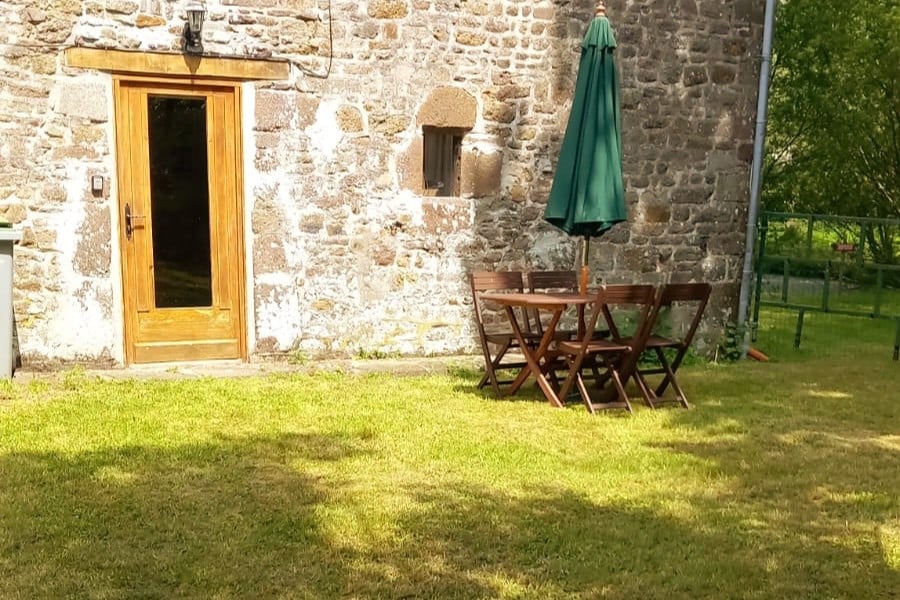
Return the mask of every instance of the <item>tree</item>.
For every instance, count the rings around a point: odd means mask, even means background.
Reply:
[[[782,0],[778,8],[769,113],[769,123],[763,196],[766,209],[900,219],[900,0]],[[900,234],[895,227],[869,228],[866,243],[878,262],[896,263],[895,240]]]

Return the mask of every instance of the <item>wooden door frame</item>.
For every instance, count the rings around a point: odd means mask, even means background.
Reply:
[[[127,281],[125,252],[128,244],[124,224],[124,205],[121,192],[125,178],[123,135],[126,115],[119,103],[121,85],[133,84],[164,88],[168,86],[184,88],[225,88],[234,95],[234,111],[233,134],[235,170],[234,175],[234,208],[238,251],[237,256],[238,264],[232,274],[237,280],[236,316],[239,330],[238,343],[240,360],[248,361],[246,260],[247,254],[245,228],[243,121],[242,89],[240,80],[187,77],[174,77],[113,74],[113,104],[116,159],[116,208],[118,219],[120,278],[122,289],[122,312],[124,356],[126,364],[134,364],[134,343],[135,337],[133,317],[136,313],[133,296],[124,289]]]

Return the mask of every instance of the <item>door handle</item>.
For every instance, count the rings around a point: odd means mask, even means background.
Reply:
[[[133,214],[129,203],[126,203],[124,211],[125,219],[125,231],[127,240],[131,240],[132,238],[134,227],[134,220],[143,220],[145,217],[142,215],[137,215]]]

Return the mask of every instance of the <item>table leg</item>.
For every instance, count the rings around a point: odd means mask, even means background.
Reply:
[[[519,326],[512,307],[506,306],[506,312],[529,368],[521,370],[508,391],[509,395],[515,394],[527,378],[529,373],[533,374],[538,384],[551,406],[560,407],[564,406],[546,378],[539,362],[545,355],[553,339],[556,328],[564,309],[554,310],[551,320],[545,330],[537,349],[532,352],[531,347],[527,344]]]
[[[578,339],[582,339],[585,334],[586,327],[584,318],[585,314],[585,305],[579,304],[577,307],[577,333]]]

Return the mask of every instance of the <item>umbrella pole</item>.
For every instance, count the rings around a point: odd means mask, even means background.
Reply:
[[[589,237],[585,236],[583,241],[581,259],[581,266],[579,284],[579,290],[582,295],[587,295],[587,287],[589,272],[588,263],[589,245],[590,241]]]

